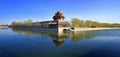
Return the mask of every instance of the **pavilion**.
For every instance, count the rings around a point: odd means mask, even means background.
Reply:
[[[65,29],[70,29],[70,24],[68,22],[64,21],[65,17],[64,17],[62,12],[61,11],[57,11],[53,17],[52,16],[53,20],[51,21],[46,21],[40,22],[41,26],[41,27],[45,27],[49,29],[50,28],[55,28],[59,30],[57,31],[63,31]]]

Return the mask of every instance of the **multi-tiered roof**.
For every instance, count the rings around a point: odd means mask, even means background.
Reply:
[[[62,11],[58,11],[55,13],[55,17],[54,15],[53,18],[55,21],[64,21],[65,16],[64,18],[63,13],[60,12]]]

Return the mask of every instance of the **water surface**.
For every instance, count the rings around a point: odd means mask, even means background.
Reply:
[[[11,29],[10,28],[6,29],[0,29],[0,57],[120,57],[120,29],[112,30],[108,30],[94,31],[76,32],[65,33],[49,32],[45,31],[31,30]]]

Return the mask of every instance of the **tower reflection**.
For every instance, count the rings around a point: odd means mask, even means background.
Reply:
[[[30,37],[33,35],[42,36],[40,35],[44,36],[48,36],[47,37],[52,39],[53,43],[59,48],[61,48],[66,40],[69,39],[73,40],[71,41],[74,42],[78,42],[85,39],[90,39],[95,37],[95,35],[96,31],[88,31],[74,32],[65,33],[63,32],[59,32],[59,33],[55,31],[44,31],[34,30],[20,29],[12,29],[13,32],[20,34],[25,34]]]

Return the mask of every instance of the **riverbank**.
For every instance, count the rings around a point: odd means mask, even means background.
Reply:
[[[0,28],[4,29],[2,28],[8,28],[8,26],[0,26]]]
[[[120,28],[75,28],[74,31],[85,31],[96,30],[105,30],[116,29],[120,29]]]
[[[28,27],[24,26],[26,27],[12,27],[10,28],[17,29],[25,29],[32,30],[36,30],[40,31],[38,30],[43,31],[55,31],[59,32],[68,31],[85,31],[98,30],[105,30],[116,29],[120,29],[120,28],[77,28],[71,29],[71,27],[61,27],[55,28],[51,28],[47,27],[49,28],[41,27],[34,27],[30,26],[32,27]]]

